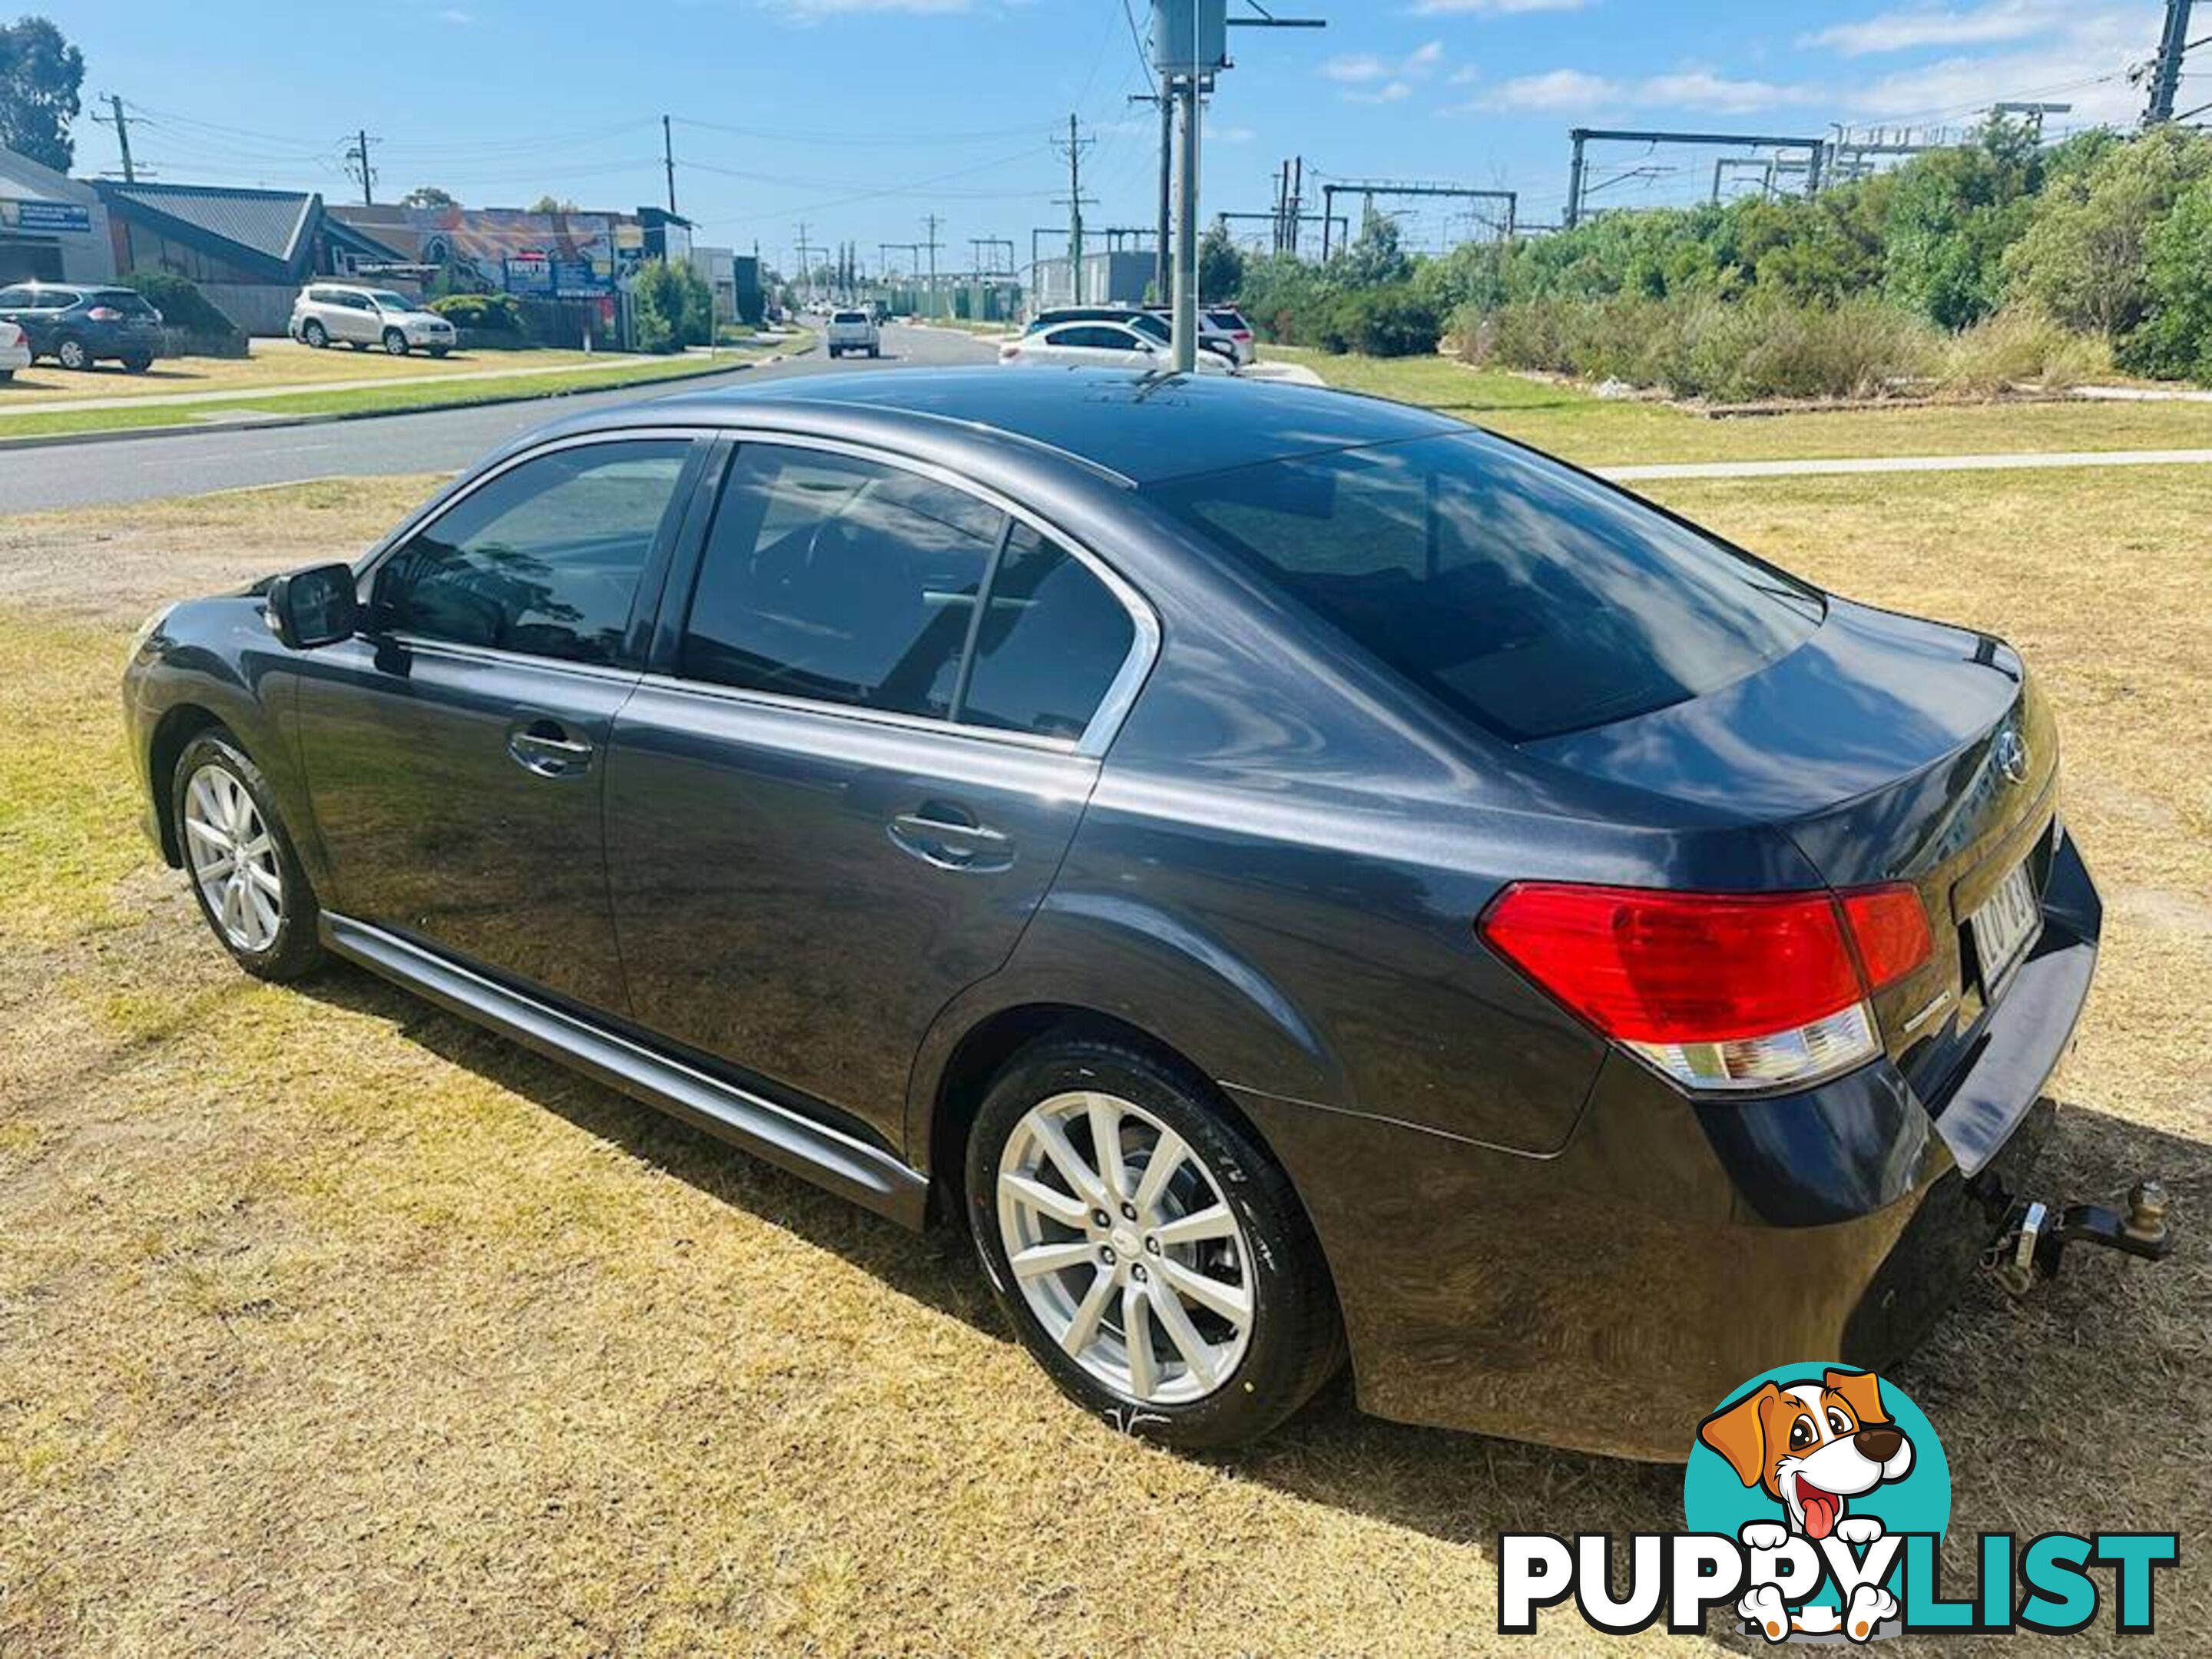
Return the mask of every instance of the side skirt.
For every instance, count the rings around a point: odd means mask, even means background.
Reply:
[[[325,911],[319,932],[330,950],[466,1018],[476,1022],[915,1231],[925,1224],[927,1178],[891,1154],[465,969],[382,929]]]

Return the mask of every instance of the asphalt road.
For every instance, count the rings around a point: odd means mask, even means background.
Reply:
[[[827,361],[819,349],[780,365],[690,380],[674,387],[652,385],[560,398],[252,431],[217,431],[0,452],[0,514],[123,503],[165,496],[339,476],[374,476],[459,470],[519,433],[569,413],[775,378],[835,372],[888,372],[904,366],[992,362],[995,349],[963,334],[893,325],[884,329],[884,359]]]

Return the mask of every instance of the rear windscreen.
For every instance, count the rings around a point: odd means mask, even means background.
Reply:
[[[1815,629],[1825,611],[1818,592],[1598,482],[1536,455],[1468,434],[1301,457],[1156,484],[1146,492],[1247,568],[1297,599],[1443,703],[1512,740],[1548,736],[1629,717],[1716,690],[1785,654]]]
[[[872,320],[867,313],[849,311],[836,313],[832,321],[840,324],[866,324]]]

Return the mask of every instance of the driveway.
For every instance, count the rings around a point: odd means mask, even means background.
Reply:
[[[674,386],[647,385],[559,398],[261,430],[205,432],[0,452],[0,511],[30,512],[111,504],[336,476],[360,477],[458,470],[520,433],[567,414],[769,378],[832,372],[894,372],[902,365],[981,363],[995,361],[994,347],[954,332],[893,326],[885,330],[885,359],[829,362],[817,352],[770,368],[733,369],[728,376],[690,378]]]

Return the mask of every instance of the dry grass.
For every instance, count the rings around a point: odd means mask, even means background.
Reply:
[[[1680,1516],[1674,1474],[1363,1419],[1338,1400],[1251,1455],[1206,1462],[1151,1451],[1066,1408],[1002,1332],[969,1265],[350,971],[283,992],[242,980],[204,936],[179,886],[136,842],[112,711],[121,632],[161,595],[355,547],[423,490],[417,479],[0,525],[0,678],[12,738],[0,751],[0,1589],[2,1654],[1498,1651],[1488,1540],[1501,1528],[1655,1529]],[[2212,1182],[2212,767],[2199,701],[2212,676],[2201,618],[2212,598],[2212,473],[2175,471],[1668,485],[1666,498],[1847,592],[1998,626],[2028,649],[2066,722],[2071,815],[2106,888],[2109,947],[2052,1171],[2074,1194],[2115,1192],[2138,1167],[2162,1167],[2195,1231],[2164,1268],[2087,1258],[2021,1310],[1979,1288],[1899,1377],[1944,1430],[1958,1482],[1958,1528],[2178,1527],[2184,1563],[2160,1583],[2161,1646],[2184,1651],[2212,1624],[2206,1376],[2212,1264],[2199,1218]],[[1511,1650],[1690,1653],[1741,1644],[1591,1638],[1568,1614]],[[17,571],[75,562],[69,599]]]
[[[1601,400],[1580,387],[1477,368],[1444,357],[1382,360],[1269,348],[1268,356],[1309,364],[1333,386],[1428,405],[1589,466],[1680,461],[2212,447],[2212,406],[2179,401],[2000,403],[1874,407],[1715,420],[1658,402]]]

